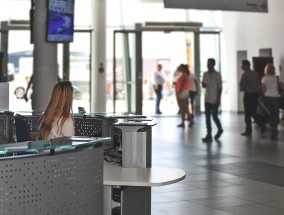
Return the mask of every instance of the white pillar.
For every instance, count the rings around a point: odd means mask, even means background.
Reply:
[[[106,112],[106,0],[93,0],[93,17],[94,29],[92,41],[93,41],[92,51],[93,55],[92,64],[92,78],[91,93],[92,99],[91,108],[91,112]]]
[[[40,111],[44,111],[46,108],[49,101],[52,90],[54,86],[57,82],[57,43],[46,43],[46,29],[47,7],[47,0],[36,0],[35,3],[34,29],[33,35],[34,41],[34,50],[33,83],[32,106],[32,110]]]

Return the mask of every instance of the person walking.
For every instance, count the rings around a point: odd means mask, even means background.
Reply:
[[[207,142],[208,143],[212,142],[212,137],[211,114],[212,116],[214,121],[218,129],[218,130],[214,137],[217,140],[222,136],[223,130],[221,123],[218,117],[218,108],[220,104],[221,95],[222,91],[222,78],[219,72],[216,71],[214,67],[215,67],[215,59],[211,58],[209,58],[207,62],[207,65],[208,71],[204,73],[203,79],[202,82],[202,87],[206,89],[205,96],[205,113],[206,119],[207,135],[203,138],[202,139],[203,142]]]
[[[278,78],[275,74],[275,68],[273,64],[270,63],[265,66],[264,74],[266,75],[261,79],[261,92],[263,93],[264,97],[264,102],[270,113],[269,122],[271,129],[271,139],[274,140],[277,138],[278,132],[278,126],[280,121],[279,116],[279,93],[283,88],[283,83],[279,81],[279,76]]]
[[[181,73],[176,81],[175,87],[176,91],[176,96],[180,112],[181,116],[181,123],[177,126],[184,128],[185,126],[185,116],[189,114],[188,104],[189,90],[190,83],[189,80],[189,71],[187,65],[183,64],[182,64],[178,67],[178,71]]]
[[[157,114],[161,114],[162,112],[160,110],[160,104],[162,97],[163,86],[165,82],[165,78],[162,69],[162,65],[160,64],[157,65],[157,69],[153,74],[153,87],[156,94],[155,112]]]
[[[247,60],[242,60],[242,62],[241,67],[244,72],[241,77],[240,84],[239,82],[240,87],[240,91],[244,92],[243,102],[244,106],[245,117],[244,122],[245,120],[245,131],[240,135],[247,136],[251,136],[252,134],[252,123],[251,118],[253,118],[256,123],[261,127],[261,133],[264,133],[266,128],[265,124],[261,118],[257,113],[257,100],[259,96],[260,86],[260,79],[258,73],[250,69],[250,62]]]

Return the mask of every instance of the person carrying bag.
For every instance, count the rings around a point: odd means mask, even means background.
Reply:
[[[283,93],[284,85],[283,83],[279,81],[279,77],[277,76],[278,87],[279,95],[279,108],[283,110],[284,108],[284,95]]]
[[[265,66],[264,76],[261,81],[261,92],[263,93],[264,97],[264,102],[265,106],[269,109],[270,115],[269,122],[271,129],[271,139],[273,140],[277,139],[278,132],[279,118],[279,93],[280,83],[278,78],[275,74],[275,68],[273,64],[270,63]]]

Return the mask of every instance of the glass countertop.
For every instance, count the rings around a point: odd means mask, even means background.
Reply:
[[[72,115],[75,117],[96,117],[108,119],[120,119],[137,118],[146,118],[146,116],[142,115],[138,115],[126,113],[113,113],[102,112],[98,113],[73,113]],[[35,111],[13,111],[13,112],[6,110],[0,110],[0,113],[4,114],[7,113],[14,114],[19,114],[25,116],[42,116],[43,114],[43,112]]]
[[[122,119],[137,118],[145,118],[147,117],[143,115],[139,115],[124,113],[94,113],[95,116],[104,118],[117,119]]]
[[[43,112],[35,111],[12,111],[4,110],[0,110],[0,114],[4,114],[9,115],[19,114],[25,116],[42,116],[43,114]]]
[[[0,147],[0,155],[22,154],[38,152],[46,150],[65,149],[72,148],[80,146],[92,146],[90,145],[97,146],[101,146],[100,143],[107,142],[109,142],[111,138],[109,137],[84,137],[75,136],[71,137],[65,137],[47,140],[33,141],[29,141],[16,143],[6,144],[1,144]]]
[[[120,120],[119,118],[115,124],[117,126],[153,126],[157,124],[157,121],[151,118],[120,118]]]

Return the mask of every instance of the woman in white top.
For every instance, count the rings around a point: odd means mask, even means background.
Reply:
[[[270,116],[269,123],[272,130],[271,135],[271,139],[276,139],[278,134],[278,130],[277,130],[279,122],[279,89],[283,89],[283,84],[279,82],[279,78],[275,75],[275,68],[273,64],[269,63],[265,67],[264,75],[261,81],[261,90],[264,96],[265,102],[266,107],[268,108],[270,112]]]
[[[72,112],[73,94],[73,89],[72,85],[70,81],[64,81],[58,83],[54,86],[50,100],[46,110],[39,122],[39,139],[51,139],[59,137],[65,137],[74,136],[75,131],[74,126],[74,119],[70,116],[70,112]]]

